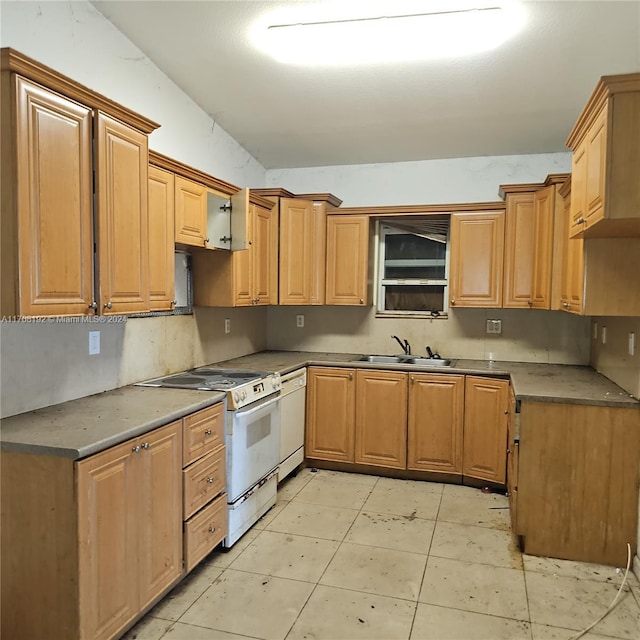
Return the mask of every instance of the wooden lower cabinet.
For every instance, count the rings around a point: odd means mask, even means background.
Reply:
[[[365,464],[390,468],[405,469],[407,453],[407,374],[390,371],[359,369],[356,373],[355,452],[355,462]]]
[[[465,383],[465,402],[463,464],[463,475],[480,480],[485,480],[498,484],[506,484],[507,423],[509,412],[509,381],[476,376],[467,376]]]
[[[519,436],[517,432],[517,422],[518,416],[516,412],[516,400],[512,387],[509,393],[510,400],[507,431],[508,435],[507,462],[507,495],[509,499],[512,532],[518,536],[517,504],[518,498],[518,478],[519,456]]]
[[[526,553],[578,561],[625,566],[627,561],[627,542],[631,545],[632,558],[637,551],[638,489],[640,481],[640,411],[636,408],[522,401],[520,416],[520,448],[517,475],[517,533],[522,536],[523,549]]]
[[[408,446],[407,469],[419,471],[441,472],[451,474],[462,474],[464,397],[464,376],[459,375],[425,374],[411,374],[409,376],[408,429]]]
[[[306,439],[306,455],[310,458],[343,462],[354,462],[355,388],[355,374],[353,369],[310,367],[308,371]]]
[[[113,637],[182,574],[182,481],[180,472],[182,457],[182,427],[179,421],[77,463],[78,514],[80,638],[96,640]]]

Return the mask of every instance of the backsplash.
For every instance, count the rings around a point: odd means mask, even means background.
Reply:
[[[451,311],[448,319],[376,318],[373,307],[270,307],[268,313],[267,346],[272,349],[388,354],[398,353],[399,347],[390,335],[396,335],[410,342],[414,354],[425,354],[426,344],[445,357],[585,365],[589,363],[589,319],[565,313],[533,310],[483,309],[456,309]],[[490,335],[485,332],[487,319],[502,319],[502,335]],[[296,315],[304,314],[304,328],[296,327]]]
[[[266,308],[224,309],[197,308],[194,315],[140,318],[119,322],[120,317],[100,322],[73,322],[65,321],[38,323],[0,322],[1,358],[1,379],[0,418],[108,390],[143,380],[266,349]],[[100,355],[88,355],[88,331],[100,330]],[[231,319],[231,333],[224,334],[224,318]]]
[[[636,398],[640,400],[640,318],[634,317],[593,317],[591,324],[591,363],[592,367],[610,379]],[[630,332],[635,334],[635,354],[631,356],[628,349]],[[606,343],[602,341],[603,331],[606,327]]]

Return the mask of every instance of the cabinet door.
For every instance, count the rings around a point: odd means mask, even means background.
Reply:
[[[256,304],[267,305],[271,303],[271,283],[272,263],[275,259],[271,239],[272,211],[254,205],[253,226],[253,243],[251,247],[253,254],[253,270],[252,274],[253,286],[253,294],[256,300]]]
[[[359,463],[398,469],[406,469],[407,382],[407,374],[388,371],[365,370],[361,369],[356,372],[355,462]]]
[[[563,310],[580,314],[582,310],[582,303],[584,280],[583,249],[583,240],[579,238],[571,238],[569,234],[571,226],[571,206],[572,194],[568,193],[564,200],[564,229],[562,259],[561,302]]]
[[[93,295],[93,266],[91,139],[91,111],[86,108],[15,75],[16,159],[17,248],[13,246],[3,219],[3,254],[10,256],[16,249],[19,253],[19,275],[15,273],[13,260],[10,264],[3,260],[3,290],[13,291],[19,281],[18,305],[12,300],[5,312],[26,315],[85,315],[90,312]],[[3,201],[3,217],[15,214]],[[9,187],[3,183],[3,192],[9,193]]]
[[[553,246],[553,236],[555,217],[555,186],[551,185],[537,191],[534,195],[534,255],[532,277],[532,307],[538,309],[551,309],[551,289]]]
[[[506,205],[505,229],[504,280],[504,293],[503,308],[527,308],[531,307],[534,254],[534,193],[529,193],[507,194]]]
[[[108,314],[150,311],[149,294],[148,186],[148,144],[146,135],[102,113],[97,114],[97,145],[96,162],[98,214],[98,227],[97,232],[99,261],[100,305],[101,313]]]
[[[150,165],[148,194],[149,202],[149,263],[150,267],[149,280],[150,306],[152,310],[169,310],[173,308],[175,289],[174,244],[174,174]]]
[[[605,105],[587,133],[586,144],[585,217],[587,221],[586,226],[588,227],[605,217],[605,187],[607,152],[606,146],[607,142],[608,109]]]
[[[465,406],[463,460],[463,475],[500,484],[505,484],[506,474],[507,424],[509,401],[509,381],[467,375],[465,385]]]
[[[571,196],[571,217],[570,236],[574,237],[584,231],[586,218],[586,192],[587,170],[586,142],[583,141],[575,150],[572,156],[572,173]]]
[[[139,611],[137,570],[138,564],[138,526],[140,515],[138,508],[137,455],[131,449],[137,445],[134,440],[78,462],[76,469],[78,497],[79,564],[80,640],[100,640],[114,637]]]
[[[312,251],[313,213],[313,202],[298,199],[282,198],[280,202],[280,258],[279,305],[290,305],[311,304],[311,287],[312,265],[310,258]]]
[[[502,302],[503,259],[504,241],[504,211],[489,211],[485,212],[457,213],[452,215],[450,232],[451,236],[450,281],[450,305],[457,307],[500,307]]]
[[[206,243],[207,237],[207,188],[202,185],[176,175],[175,182],[175,243],[204,247]]]
[[[139,532],[138,547],[139,609],[143,608],[158,596],[182,574],[182,421],[177,421],[139,438],[141,450],[136,454],[139,480],[137,489],[139,493],[138,506]]]
[[[249,306],[254,304],[253,285],[254,239],[255,223],[254,213],[255,205],[250,205],[250,215],[247,224],[247,239],[248,249],[234,252],[231,257],[233,264],[233,286],[234,306]]]
[[[310,367],[308,371],[306,439],[306,455],[310,458],[348,462],[354,462],[355,396],[355,379],[354,370],[317,367]]]
[[[326,305],[358,305],[363,306],[368,304],[367,294],[369,239],[369,216],[336,215],[327,217]]]
[[[422,374],[409,374],[408,445],[407,470],[431,471],[455,474],[462,474],[464,395],[464,376],[454,375]]]

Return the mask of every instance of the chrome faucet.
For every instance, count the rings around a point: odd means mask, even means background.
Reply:
[[[398,336],[392,335],[391,337],[396,340],[402,349],[405,355],[411,355],[411,347],[407,340],[402,341]]]

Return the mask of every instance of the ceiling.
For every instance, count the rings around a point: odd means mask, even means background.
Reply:
[[[456,59],[350,67],[302,67],[277,63],[255,47],[249,36],[254,25],[301,21],[335,5],[335,1],[307,0],[128,1],[95,0],[92,4],[145,53],[168,76],[267,169],[565,151],[564,142],[600,76],[640,71],[640,0],[610,1],[525,1],[526,23],[520,33],[494,50]],[[365,8],[370,1],[352,0],[352,4]],[[400,0],[388,1],[382,4],[398,8]]]

